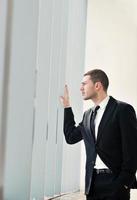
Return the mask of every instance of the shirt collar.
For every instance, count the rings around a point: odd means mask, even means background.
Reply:
[[[105,109],[105,108],[107,105],[110,98],[108,95],[104,100],[103,98],[103,102],[102,100],[99,105],[101,109]]]
[[[104,99],[99,103],[100,109],[105,109],[105,108],[107,105],[110,98],[109,96],[106,96],[105,99]],[[96,106],[94,106],[92,110],[94,110]]]

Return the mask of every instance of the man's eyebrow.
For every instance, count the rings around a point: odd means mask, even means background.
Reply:
[[[87,83],[87,81],[82,81],[81,84],[83,84]]]

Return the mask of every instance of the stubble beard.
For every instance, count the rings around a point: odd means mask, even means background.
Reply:
[[[82,98],[85,100],[93,100],[97,98],[97,93],[93,93],[92,95]]]

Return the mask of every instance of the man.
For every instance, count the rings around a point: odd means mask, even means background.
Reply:
[[[82,122],[77,126],[75,126],[74,116],[72,109],[70,105],[68,88],[66,84],[65,89],[64,96],[61,96],[61,101],[64,107],[64,132],[67,143],[71,144],[75,144],[83,139],[85,144],[87,160],[86,161],[85,192],[87,200],[130,200],[130,188],[136,188],[136,180],[135,175],[137,167],[137,121],[134,109],[132,106],[124,102],[119,101],[110,96],[108,96],[107,91],[109,83],[108,77],[105,72],[99,69],[95,69],[84,74],[83,80],[80,88],[84,100],[88,100],[91,99],[94,103],[94,107],[88,110],[84,113]]]

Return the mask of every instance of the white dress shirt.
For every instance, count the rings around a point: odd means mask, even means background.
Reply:
[[[97,112],[97,114],[95,120],[95,136],[97,140],[98,128],[100,123],[106,107],[110,98],[108,95],[102,102],[101,101],[99,105],[100,107]],[[104,169],[108,168],[101,159],[97,153],[97,155],[95,164],[95,168],[98,169],[102,169],[106,168]]]

